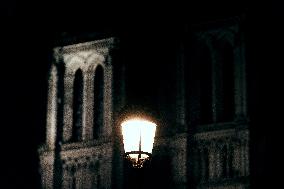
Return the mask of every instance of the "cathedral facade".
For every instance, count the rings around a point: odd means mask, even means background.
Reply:
[[[133,42],[130,38],[126,43],[123,37],[113,37],[103,38],[55,47],[49,73],[48,107],[47,111],[46,142],[39,150],[40,160],[40,170],[43,188],[95,188],[99,189],[122,188],[175,188],[179,189],[192,188],[241,189],[250,188],[249,178],[250,174],[249,149],[249,117],[247,109],[247,95],[245,45],[242,21],[239,17],[235,17],[198,26],[186,27],[172,40],[154,39],[158,42],[151,45],[147,42],[139,41]],[[123,157],[123,148],[120,124],[122,117],[136,111],[151,114],[157,122],[157,128],[151,165],[143,173],[143,178],[134,178],[135,173],[126,166]]]

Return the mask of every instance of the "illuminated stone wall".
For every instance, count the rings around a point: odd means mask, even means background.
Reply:
[[[51,66],[49,80],[48,104],[47,117],[47,128],[46,145],[39,149],[40,155],[42,184],[43,188],[111,188],[113,143],[112,142],[112,81],[112,66],[110,52],[114,45],[114,38],[107,39],[67,46],[54,48],[54,61]],[[83,78],[81,85],[83,86],[83,93],[82,112],[80,112],[82,117],[82,133],[81,140],[77,141],[72,141],[73,118],[74,96],[73,98],[75,73],[79,68],[82,72]],[[96,69],[99,65],[103,68],[103,95],[104,99],[103,106],[104,116],[99,135],[95,140],[93,137],[94,128],[93,117],[96,116],[93,111],[94,101],[94,80]]]

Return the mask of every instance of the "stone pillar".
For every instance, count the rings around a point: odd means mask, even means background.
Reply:
[[[48,149],[53,150],[54,150],[55,146],[56,135],[56,131],[57,121],[56,122],[57,116],[57,78],[58,80],[57,73],[58,75],[56,65],[52,64],[51,67],[49,75],[48,87],[47,112],[47,117],[46,138],[46,142]]]
[[[86,80],[84,90],[86,94],[85,95],[85,104],[84,102],[85,108],[85,126],[83,130],[84,140],[89,141],[93,140],[93,123],[94,107],[93,109],[94,103],[94,71],[92,70],[88,70],[86,73]]]
[[[104,73],[104,127],[102,131],[104,137],[111,137],[112,135],[112,116],[113,118],[112,111],[112,71],[111,56],[108,55],[106,58]]]
[[[235,177],[237,177],[241,176],[241,165],[242,161],[241,154],[241,149],[240,142],[238,141],[234,141],[233,149],[234,153],[233,160],[233,172]]]
[[[212,43],[210,40],[210,45],[209,45],[211,57],[212,65],[212,113],[213,119],[212,117],[213,123],[215,123],[217,122],[218,106],[218,88],[220,88],[221,87],[217,85],[221,82],[218,82],[218,80],[221,79],[217,77],[219,74],[220,69],[218,67],[218,61],[217,57],[218,57],[216,50],[214,48],[211,43]]]
[[[230,173],[229,175],[230,171],[230,167],[231,169],[230,164],[230,152],[231,154],[230,149],[230,144],[228,139],[224,142],[226,142],[226,147],[227,151],[226,160],[227,158],[226,162],[226,166],[225,164],[226,168],[226,176],[227,178],[230,177]]]
[[[87,111],[88,98],[87,89],[88,85],[86,84],[88,84],[88,80],[87,75],[85,70],[82,70],[83,77],[83,81],[82,86],[83,84],[83,91],[82,98],[83,96],[82,105],[82,116],[81,114],[82,118],[82,141],[84,141],[88,138],[88,134],[86,132],[88,116]]]
[[[218,154],[217,156],[217,152],[216,148],[217,149],[216,143],[213,139],[210,144],[208,149],[209,161],[209,179],[212,180],[216,178],[217,176],[217,168],[218,170],[217,164],[217,160]]]
[[[242,35],[239,36],[241,36],[239,40],[240,40],[236,47],[234,49],[235,75],[235,104],[236,102],[235,109],[235,115],[237,120],[242,119],[247,116],[246,94],[246,73],[245,54],[245,49],[243,41],[244,40]]]
[[[100,160],[99,169],[98,168],[99,172],[97,174],[98,176],[96,181],[100,183],[98,185],[102,186],[106,189],[111,189],[112,183],[112,174],[111,176],[112,165],[111,158],[107,158],[107,159]]]
[[[185,61],[185,52],[184,45],[181,41],[180,43],[179,52],[177,63],[176,72],[177,81],[176,86],[177,84],[176,99],[176,103],[177,101],[176,108],[176,123],[181,127],[185,127],[186,123],[185,118],[185,94],[185,70],[185,65],[184,67]],[[185,131],[188,128],[180,128],[179,130]]]
[[[187,139],[186,135],[179,134],[181,135],[176,136],[176,138],[172,138],[170,145],[171,145],[172,166],[173,178],[174,184],[177,188],[181,189],[182,188],[186,188],[187,180]]]
[[[40,163],[41,179],[41,183],[43,188],[46,189],[53,189],[53,184],[54,166],[54,152],[52,151],[48,153],[50,154],[43,154],[40,158]]]
[[[244,151],[244,155],[245,169],[245,175],[248,176],[249,176],[249,143],[248,139],[245,140]]]
[[[216,161],[215,159],[216,163],[216,177],[217,179],[221,179],[222,175],[222,156],[221,158],[222,154],[222,146],[221,142],[218,142],[216,145]]]
[[[64,118],[63,137],[63,141],[66,142],[70,141],[70,140],[72,136],[73,118],[73,98],[74,80],[74,73],[66,73],[64,77],[64,82],[65,92],[64,97],[65,101],[64,106]]]
[[[246,150],[245,143],[242,139],[241,144],[241,176],[246,176]]]
[[[57,123],[56,132],[56,136],[54,154],[54,163],[53,184],[53,188],[56,189],[60,189],[62,184],[62,171],[61,150],[61,145],[63,132],[64,118],[64,113],[65,95],[64,97],[65,89],[64,81],[65,69],[65,65],[63,61],[63,57],[61,53],[61,49],[57,49],[57,65],[58,73],[57,78],[58,76],[57,85],[57,108],[58,106],[56,118]]]

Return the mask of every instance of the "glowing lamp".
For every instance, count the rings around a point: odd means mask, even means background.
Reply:
[[[154,141],[156,128],[156,124],[150,121],[141,119],[132,119],[122,122],[121,124],[123,139],[125,154],[126,159],[127,159],[132,162],[133,167],[138,168],[139,168],[143,167],[143,163],[148,160],[150,160],[152,152]]]

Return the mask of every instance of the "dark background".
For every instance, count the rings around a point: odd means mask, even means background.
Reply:
[[[40,178],[38,172],[38,158],[37,149],[40,144],[44,142],[47,84],[47,71],[51,58],[50,54],[52,47],[61,43],[69,43],[60,40],[61,33],[55,30],[63,30],[63,26],[68,25],[71,30],[87,30],[98,31],[98,36],[102,33],[108,35],[116,35],[126,40],[126,44],[135,45],[135,41],[145,45],[146,41],[153,40],[153,46],[159,49],[160,42],[175,38],[184,27],[184,23],[191,25],[237,15],[245,15],[246,56],[248,67],[248,101],[251,124],[251,175],[253,188],[273,188],[279,181],[282,162],[282,148],[281,116],[282,82],[281,64],[283,64],[283,39],[282,35],[283,17],[283,6],[279,3],[271,2],[267,4],[251,4],[239,2],[231,2],[227,5],[210,4],[198,3],[161,5],[145,4],[87,4],[61,4],[50,1],[46,3],[18,2],[14,0],[1,2],[1,17],[2,21],[1,38],[1,65],[0,84],[1,90],[0,94],[1,124],[1,182],[2,188],[40,188]],[[67,35],[74,36],[89,32],[71,32]],[[85,37],[71,38],[82,42]],[[129,57],[135,57],[133,53]],[[156,57],[153,52],[152,58]]]

